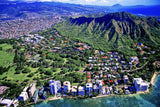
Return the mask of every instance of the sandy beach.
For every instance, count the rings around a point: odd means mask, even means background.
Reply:
[[[53,100],[64,99],[60,97],[51,97],[49,98],[48,98],[44,101],[49,101]]]
[[[154,82],[158,74],[160,74],[160,70],[159,72],[155,72],[152,78],[150,83],[153,85],[154,85]]]

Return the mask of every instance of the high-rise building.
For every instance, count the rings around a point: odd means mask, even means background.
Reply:
[[[103,85],[102,84],[102,80],[96,80],[96,83],[99,87],[99,93],[102,94],[102,89]]]
[[[38,99],[38,95],[39,89],[37,89],[34,94],[32,98],[34,102],[35,103],[36,103]]]
[[[134,78],[134,84],[137,92],[143,91],[147,91],[150,84],[149,82],[141,80],[143,79],[141,78]]]
[[[61,82],[59,80],[55,81],[56,80],[50,80],[49,83],[50,91],[51,95],[54,95],[61,92]]]
[[[72,86],[72,96],[76,96],[77,94],[77,86]]]
[[[23,89],[23,93],[22,91],[21,93],[18,98],[18,99],[22,101],[26,101],[28,99],[28,95],[27,91],[28,87],[26,87]]]
[[[61,93],[61,88],[62,90],[61,85],[61,84],[60,80],[58,80],[56,81],[57,93]]]
[[[57,90],[55,87],[55,85],[54,80],[50,80],[49,83],[50,93],[51,95],[55,95],[55,94]]]
[[[71,85],[69,81],[65,81],[63,84],[64,90],[64,95],[66,95],[71,89]]]
[[[79,86],[78,91],[79,96],[85,96],[85,87]]]
[[[45,89],[42,85],[41,88],[39,90],[38,94],[41,99],[46,99],[47,98]]]
[[[29,94],[30,98],[34,96],[33,95],[36,90],[36,84],[34,83],[32,84],[31,85],[29,90]]]
[[[93,94],[93,90],[92,83],[87,83],[86,86],[86,95],[88,96],[92,96]]]
[[[98,89],[99,91],[98,85],[94,85],[93,87],[93,91],[97,93],[98,95]]]
[[[28,99],[28,95],[27,92],[21,92],[21,93],[18,98],[18,99],[22,101],[26,101]]]

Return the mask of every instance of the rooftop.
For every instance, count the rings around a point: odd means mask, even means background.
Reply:
[[[6,91],[8,87],[6,86],[0,86],[0,94],[2,94]]]
[[[13,101],[9,99],[5,99],[1,101],[0,104],[3,104],[8,106],[6,107],[10,107],[13,102]]]

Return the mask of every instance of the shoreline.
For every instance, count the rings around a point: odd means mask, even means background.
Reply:
[[[52,97],[48,98],[45,100],[43,101],[50,101],[54,100],[63,99],[62,97]]]
[[[160,70],[159,72],[155,72],[154,75],[153,74],[150,84],[151,82],[152,86],[154,86],[156,77],[158,76],[159,73],[160,75]],[[60,99],[64,99],[61,97],[49,97],[51,98],[46,98],[48,99],[44,100],[36,103],[39,103],[45,101],[46,101],[46,102]],[[111,96],[115,95],[116,94],[112,94],[108,95],[99,95],[93,98],[99,98]],[[134,94],[146,94],[150,92],[149,88],[147,91],[143,92],[138,92]],[[133,94],[129,94],[127,95],[131,95]]]
[[[158,75],[159,73],[160,75],[160,70],[159,72],[155,72],[154,75],[153,75],[150,83],[151,83],[153,87],[155,83],[154,83],[156,78]]]

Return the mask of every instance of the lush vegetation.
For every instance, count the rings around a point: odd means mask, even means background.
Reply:
[[[9,44],[3,43],[5,44],[0,44],[0,66],[6,66],[6,67],[13,64],[14,52],[12,52],[13,46]]]
[[[160,38],[158,35],[160,35],[160,23],[157,19],[153,18],[146,18],[135,16],[131,14],[124,12],[120,12],[116,13],[108,14],[102,17],[96,18],[78,17],[80,18],[71,18],[66,21],[56,25],[55,28],[64,36],[73,38],[88,43],[94,48],[99,49],[104,51],[109,50],[118,50],[131,54],[133,51],[131,47],[133,43],[137,43],[142,42],[148,45],[154,45],[159,44]]]

